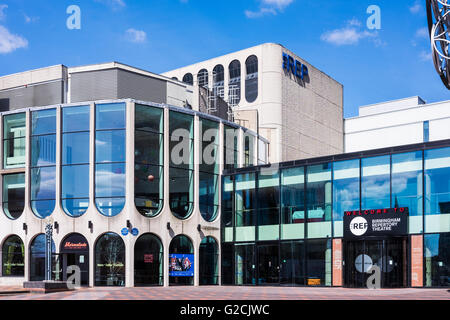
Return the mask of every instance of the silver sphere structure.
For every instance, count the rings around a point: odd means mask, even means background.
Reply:
[[[445,86],[450,90],[450,64],[449,66],[450,58],[449,50],[450,40],[450,0],[426,0],[427,9],[428,25],[430,35],[432,54],[433,61],[437,72]]]

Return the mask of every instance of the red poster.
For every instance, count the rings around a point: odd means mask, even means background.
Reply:
[[[411,287],[423,287],[423,235],[412,235],[411,238]]]
[[[340,239],[334,239],[333,242],[333,259],[332,257],[333,263],[332,271],[333,279],[333,286],[341,286],[343,285],[342,280],[342,240]]]
[[[153,263],[153,254],[144,254],[144,263]]]

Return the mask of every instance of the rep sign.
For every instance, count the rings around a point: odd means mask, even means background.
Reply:
[[[303,64],[289,55],[285,53],[283,53],[283,58],[282,56],[283,62],[283,69],[289,73],[291,73],[299,79],[303,80],[305,76],[309,75],[307,66]]]
[[[407,234],[407,230],[409,210],[406,206],[401,208],[379,209],[366,210],[346,211],[344,214],[344,238],[359,238],[392,235],[403,235]]]

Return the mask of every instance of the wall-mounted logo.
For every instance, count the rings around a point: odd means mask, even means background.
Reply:
[[[283,69],[286,71],[291,73],[298,78],[302,80],[306,77],[309,73],[307,66],[303,64],[289,55],[285,53],[284,52],[282,57],[283,63]]]
[[[360,236],[364,234],[365,234],[368,229],[368,223],[366,219],[362,217],[355,217],[350,223],[350,231],[356,236]]]

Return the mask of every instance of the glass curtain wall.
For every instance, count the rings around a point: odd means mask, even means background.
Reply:
[[[405,207],[409,207],[409,234],[421,233],[423,229],[422,223],[423,213],[423,162],[422,151],[392,155],[392,183],[391,204],[396,208]]]
[[[280,190],[279,186],[280,184],[279,178],[280,180],[279,170],[276,171],[262,168],[260,173],[258,175],[258,189],[257,193],[258,203],[258,241],[279,240],[280,236]]]
[[[205,237],[201,242],[200,246],[199,255],[199,285],[218,285],[218,274],[219,263],[218,265],[219,257],[218,246],[217,242],[214,238],[210,237]]]
[[[235,215],[234,219],[235,231],[235,241],[239,242],[244,241],[255,241],[256,211],[256,190],[255,173],[249,173],[235,176]]]
[[[281,239],[285,240],[292,239],[303,239],[305,236],[305,171],[304,167],[296,167],[298,168],[283,169],[281,172]]]
[[[221,217],[222,221],[222,242],[229,242],[234,241],[233,216],[233,201],[234,185],[232,177],[227,176],[223,178],[222,195],[222,213]]]
[[[163,286],[163,247],[161,241],[156,235],[148,233],[140,236],[136,242],[134,249],[134,281],[136,286]]]
[[[170,165],[169,172],[170,179],[169,184],[169,201],[171,210],[174,215],[180,219],[187,219],[193,211],[193,201],[194,191],[193,187],[194,167],[194,118],[192,115],[171,111],[170,110],[169,121],[170,147],[169,161]]]
[[[427,287],[446,287],[450,286],[450,233],[445,233],[441,234],[428,234],[424,236],[424,264],[425,278],[424,285]]]
[[[307,223],[307,238],[320,238],[331,237],[331,222],[332,200],[331,164],[329,163],[307,167]]]
[[[334,237],[343,237],[343,219],[345,211],[349,211],[360,210],[360,159],[352,160],[337,162],[333,163],[333,209]]]
[[[163,204],[164,178],[163,180],[164,150],[164,109],[136,104],[135,107],[135,204],[137,209],[143,216],[150,217],[154,217],[161,211]]]
[[[450,232],[450,148],[441,148],[443,149],[426,150],[425,153],[425,224],[425,232],[429,233]]]
[[[383,209],[391,207],[390,200],[390,188],[391,184],[390,177],[390,156],[382,156],[380,157],[363,158],[361,161],[362,170],[361,185],[361,210]]]
[[[102,104],[96,105],[95,170],[95,201],[97,208],[102,215],[107,216],[117,216],[122,210],[125,203],[125,183],[126,173],[125,169],[126,153],[126,107],[125,103],[117,103],[115,104]]]
[[[76,107],[68,107],[62,108],[62,167],[61,196],[62,206],[66,214],[72,217],[78,217],[84,214],[88,208],[89,204],[89,169],[90,155],[89,151],[90,141],[90,106],[78,106]]]
[[[8,218],[14,220],[18,219],[22,214],[24,209],[25,203],[25,174],[23,173],[15,174],[3,175],[3,198],[2,196],[3,211]]]
[[[16,168],[25,166],[25,159],[26,137],[26,113],[19,113],[17,114],[7,115],[3,117],[3,168],[6,169]]]
[[[35,215],[39,218],[43,219],[51,215],[55,207],[56,199],[56,109],[40,110],[32,112],[31,143],[31,207]]]
[[[224,169],[227,170],[239,167],[238,166],[239,146],[239,129],[230,126],[224,125],[224,164]]]

